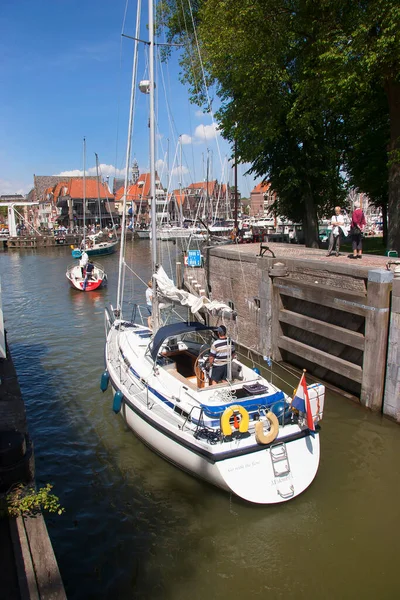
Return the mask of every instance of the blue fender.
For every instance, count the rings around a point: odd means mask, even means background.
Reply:
[[[82,252],[78,249],[76,248],[72,250],[72,257],[75,258],[81,258]]]
[[[117,414],[120,412],[123,400],[123,395],[121,391],[117,391],[114,396],[113,403],[113,411]]]
[[[102,374],[101,378],[100,387],[101,391],[104,392],[108,389],[109,381],[109,374],[107,370],[105,370]]]

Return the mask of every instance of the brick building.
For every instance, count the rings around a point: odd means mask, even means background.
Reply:
[[[34,175],[34,192],[39,205],[37,210],[39,223],[42,227],[53,228],[58,224],[67,227],[83,226],[83,196],[86,198],[85,220],[87,225],[94,225],[107,226],[119,219],[115,213],[114,198],[105,182],[100,182],[97,177],[85,177],[85,187],[83,177],[47,176],[38,176]]]
[[[271,207],[276,199],[276,194],[271,188],[271,183],[264,181],[255,186],[250,195],[250,216],[259,217],[267,216]]]

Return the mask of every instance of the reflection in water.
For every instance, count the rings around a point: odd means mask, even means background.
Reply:
[[[81,308],[85,307],[89,304],[96,306],[101,305],[101,308],[104,308],[104,288],[95,290],[88,292],[82,292],[71,287],[70,288],[70,292],[71,302],[74,306],[74,308]],[[88,299],[85,297],[88,296]]]
[[[315,482],[302,496],[287,504],[271,507],[248,505],[183,473],[148,450],[111,411],[111,391],[102,394],[99,389],[100,375],[104,368],[104,305],[115,300],[118,255],[100,258],[108,274],[108,288],[85,294],[71,289],[64,274],[71,260],[70,249],[57,248],[45,251],[0,253],[4,313],[13,355],[26,403],[29,426],[34,440],[38,483],[52,482],[67,512],[60,517],[46,517],[69,600],[93,598],[195,600],[206,597],[237,600],[250,597],[309,599],[311,589],[314,596],[328,598],[397,598],[397,538],[393,535],[398,519],[400,431],[398,426],[334,394],[328,394],[321,438],[321,466]],[[142,240],[129,246],[129,254],[135,257],[135,270],[147,282],[151,261],[148,243]],[[127,279],[129,302],[143,303],[145,285]],[[165,242],[161,245],[165,268],[173,274],[177,248]],[[294,377],[287,390],[297,382]]]

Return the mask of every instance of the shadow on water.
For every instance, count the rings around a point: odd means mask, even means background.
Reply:
[[[112,298],[108,289],[86,295],[69,288],[64,272],[71,256],[47,253],[0,256],[0,266],[3,279],[3,304],[12,352],[26,405],[30,432],[34,440],[38,484],[51,482],[67,513],[46,519],[69,599],[142,599],[195,600],[206,597],[237,600],[267,594],[272,598],[309,598],[310,591],[325,598],[388,598],[397,597],[397,539],[394,533],[399,516],[400,482],[398,460],[400,442],[398,426],[334,394],[328,394],[321,436],[321,465],[315,482],[304,494],[287,504],[268,507],[249,505],[177,470],[145,447],[111,411],[111,391],[101,394],[99,384],[104,362],[104,305]],[[145,246],[134,246],[142,264],[140,274],[147,280],[149,257]],[[109,279],[116,279],[116,257],[108,258]],[[142,286],[131,296],[139,302],[144,291]]]
[[[159,480],[154,465],[159,459],[146,449],[137,467],[134,458],[140,444],[111,411],[111,394],[98,392],[97,406],[90,407],[82,396],[78,399],[75,392],[76,386],[84,386],[85,372],[81,381],[79,376],[67,378],[61,366],[50,371],[42,368],[42,358],[50,352],[46,346],[14,344],[13,353],[22,390],[27,402],[27,415],[35,442],[38,486],[51,481],[67,513],[61,516],[45,516],[47,521],[69,598],[127,597],[128,590],[135,591],[135,597],[146,596],[162,579],[155,564],[152,569],[146,568],[146,558],[153,555],[164,543],[163,538],[170,539],[172,530],[182,526],[183,516],[168,505],[182,499],[178,486],[174,489],[174,477]],[[132,453],[133,460],[124,465],[118,461],[120,451]],[[109,426],[112,434],[104,444],[104,428]],[[102,419],[92,417],[99,409]],[[99,383],[101,370],[94,377]]]

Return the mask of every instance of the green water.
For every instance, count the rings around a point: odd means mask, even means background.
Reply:
[[[66,511],[61,517],[45,517],[69,600],[106,599],[121,600],[136,599],[172,600],[272,598],[387,599],[400,597],[398,574],[400,498],[399,458],[400,454],[400,427],[333,393],[327,395],[321,434],[321,465],[314,483],[303,495],[286,504],[274,506],[251,506],[176,469],[144,447],[111,411],[111,392],[101,393],[98,385],[104,366],[104,306],[115,299],[118,255],[101,258],[109,277],[109,289],[84,294],[70,289],[64,273],[71,260],[69,249],[57,248],[45,251],[0,252],[3,304],[8,337],[26,404],[30,432],[34,440],[38,484],[51,482]],[[150,272],[149,242],[139,241],[132,246],[137,271],[147,282]],[[163,262],[169,272],[174,270],[176,246],[162,243]],[[144,287],[138,286],[129,289],[128,301],[144,303]],[[291,379],[288,390],[296,383]]]

